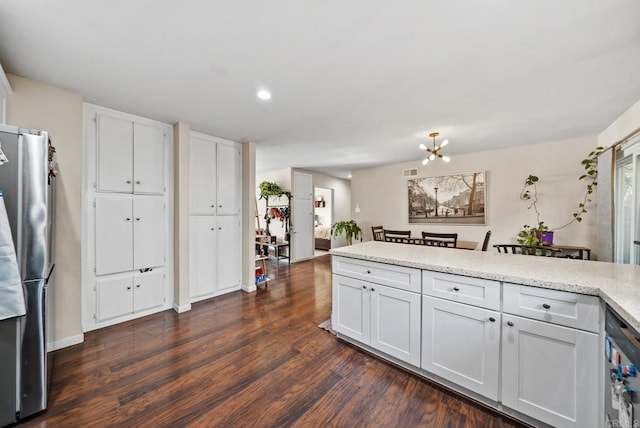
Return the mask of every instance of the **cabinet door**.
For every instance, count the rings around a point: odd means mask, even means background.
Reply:
[[[142,269],[152,267],[163,266],[165,262],[165,214],[164,199],[157,197],[136,197],[133,202],[133,209],[134,219],[133,264],[135,269]]]
[[[133,296],[132,277],[130,273],[125,275],[119,275],[114,277],[102,278],[97,279],[96,284],[97,311],[96,316],[97,321],[103,321],[133,313]]]
[[[598,400],[598,365],[597,360],[600,356],[598,349],[598,336],[595,334],[542,322],[504,314],[502,344],[503,353],[502,364],[502,401],[504,405],[551,425],[558,427],[599,427],[598,409],[601,404]]]
[[[422,368],[477,393],[496,401],[498,397],[500,354],[500,313],[489,310],[427,296],[423,296],[422,345]]]
[[[217,257],[218,275],[216,287],[216,294],[221,294],[240,289],[241,285],[241,244],[240,221],[239,216],[219,216],[217,219]]]
[[[96,202],[96,274],[101,275],[111,273],[129,271],[133,269],[132,202],[131,197],[97,197]]]
[[[298,199],[294,198],[293,203],[293,222],[292,247],[290,248],[293,252],[293,261],[299,261],[309,259],[314,256],[313,221],[313,207],[311,199]]]
[[[164,305],[165,301],[164,278],[164,269],[157,269],[150,271],[141,273],[139,272],[135,273],[133,279],[134,288],[133,299],[133,311],[136,312],[145,310]]]
[[[222,215],[235,215],[240,213],[240,198],[241,194],[240,183],[241,178],[240,173],[241,168],[240,163],[240,150],[237,146],[218,143],[217,152],[217,167],[218,173],[217,180],[217,214]]]
[[[216,162],[216,143],[193,134],[190,135],[190,214],[216,214],[216,171],[217,167]]]
[[[409,363],[417,367],[420,365],[420,332],[421,298],[419,294],[375,284],[370,284],[371,302],[371,334],[370,345],[375,348],[385,353]]]
[[[163,129],[153,126],[137,123],[135,123],[133,128],[134,138],[134,184],[133,189],[134,193],[145,194],[163,194],[165,190],[164,181],[164,167],[165,163],[164,156],[165,149],[164,145],[165,137],[165,133]]]
[[[97,190],[103,192],[119,192],[130,193],[133,189],[133,125],[132,121],[97,114]]]
[[[217,273],[216,264],[216,245],[217,239],[216,218],[213,216],[190,216],[190,251],[189,255],[190,267],[190,293],[192,300],[214,295],[216,288]]]
[[[369,284],[363,281],[358,280],[333,274],[332,277],[332,326],[335,331],[365,344],[370,344],[370,297]]]

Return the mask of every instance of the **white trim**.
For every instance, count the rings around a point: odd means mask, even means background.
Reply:
[[[4,95],[7,95],[13,93],[13,91],[9,81],[3,69],[1,63],[0,65],[0,92],[1,90]]]
[[[84,341],[84,334],[76,335],[52,342],[47,342],[47,352],[51,352],[78,344],[85,342]]]
[[[248,285],[242,284],[241,290],[244,292],[251,293],[257,291],[257,286],[254,284]]]
[[[174,302],[172,306],[173,310],[178,313],[183,313],[191,310],[191,303],[186,303],[188,304],[178,306],[175,302]]]

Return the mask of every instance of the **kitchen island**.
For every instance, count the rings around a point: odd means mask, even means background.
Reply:
[[[433,380],[498,410],[536,426],[595,427],[602,426],[604,364],[601,360],[605,302],[634,328],[640,327],[640,294],[635,286],[640,283],[640,267],[588,261],[479,252],[378,242],[367,242],[333,250],[333,295],[332,324],[339,337],[422,376]]]

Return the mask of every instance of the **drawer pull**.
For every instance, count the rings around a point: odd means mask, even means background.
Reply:
[[[371,274],[371,271],[369,270],[366,271],[367,274]]]
[[[494,317],[490,317],[489,320],[491,322],[495,322],[496,321]]]
[[[457,292],[461,290],[457,287],[453,287],[453,289],[456,293]]]
[[[514,325],[515,324],[511,321],[508,321],[507,324],[508,326],[513,327]]]
[[[551,307],[549,304],[545,303],[542,305],[544,309],[550,309]]]

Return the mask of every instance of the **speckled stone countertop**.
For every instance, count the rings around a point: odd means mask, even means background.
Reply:
[[[497,253],[493,251],[485,252],[370,241],[329,251],[334,255],[448,273],[578,293],[599,296],[632,326],[640,332],[640,266],[559,258],[527,256]]]

